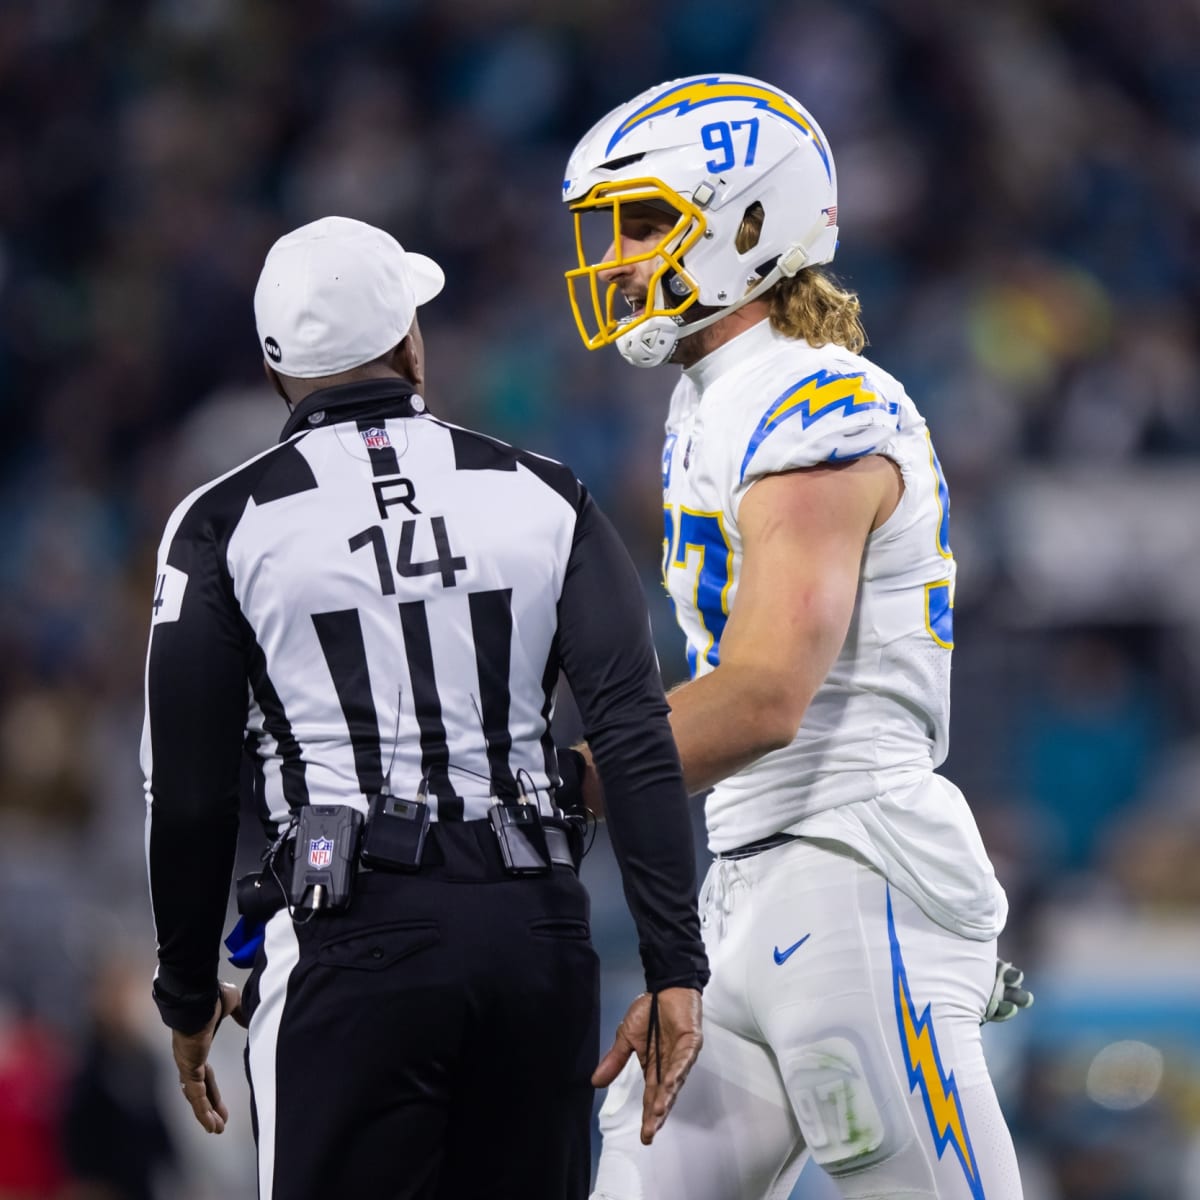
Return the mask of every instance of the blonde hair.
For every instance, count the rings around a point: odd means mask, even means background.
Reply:
[[[815,347],[833,343],[858,354],[867,344],[866,333],[861,321],[861,304],[856,294],[840,287],[834,278],[818,267],[803,268],[794,277],[781,279],[762,297],[769,302],[769,317],[772,327],[785,336],[804,339]],[[735,241],[738,252],[745,253],[758,243],[764,214],[761,204],[756,202],[747,209]]]

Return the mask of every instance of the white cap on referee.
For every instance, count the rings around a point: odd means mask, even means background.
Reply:
[[[434,298],[444,287],[444,271],[429,257],[405,251],[391,235],[364,222],[331,215],[301,227],[281,237],[268,252],[256,287],[254,305],[259,343],[269,367],[283,375],[306,379],[335,375],[379,358],[403,340],[410,329],[418,306]]]

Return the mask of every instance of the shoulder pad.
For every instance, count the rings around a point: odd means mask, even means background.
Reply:
[[[762,475],[860,457],[876,452],[899,427],[899,404],[874,388],[863,372],[838,372],[822,369],[793,384],[768,405],[748,439],[739,468],[739,483]]]

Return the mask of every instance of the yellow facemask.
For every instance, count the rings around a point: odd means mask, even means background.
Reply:
[[[698,289],[682,265],[683,256],[703,237],[707,222],[699,208],[657,179],[647,178],[598,183],[581,199],[570,204],[574,219],[578,267],[565,272],[573,313],[584,344],[590,351],[614,343],[616,339],[654,317],[676,317],[697,301]],[[650,250],[627,257],[623,254],[621,233],[622,206],[650,203],[679,214],[672,228]],[[614,316],[613,308],[619,292],[618,283],[601,281],[599,272],[652,260],[660,260],[648,281],[645,309],[635,317],[622,319]],[[609,252],[615,256],[598,263],[590,263],[584,241],[582,219],[586,214],[605,210],[612,211],[612,235]],[[672,270],[687,286],[687,291],[674,307],[667,307],[667,289],[661,286],[665,275]],[[591,318],[589,322],[586,302],[580,303],[580,290],[590,299]]]

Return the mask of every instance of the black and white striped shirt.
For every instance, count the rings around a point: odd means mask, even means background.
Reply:
[[[615,533],[568,467],[435,419],[405,381],[388,379],[312,393],[292,414],[279,444],[187,497],[173,513],[161,542],[155,586],[142,752],[148,804],[147,849],[160,961],[157,991],[185,1006],[215,995],[218,946],[233,862],[243,755],[252,764],[256,799],[268,828],[278,828],[304,804],[366,804],[384,785],[400,796],[426,789],[434,820],[481,818],[495,799],[536,794],[545,812],[558,777],[549,721],[560,667],[572,685],[605,787],[610,824],[652,987],[704,982],[704,960],[694,908],[695,882],[685,796],[637,576]]]

